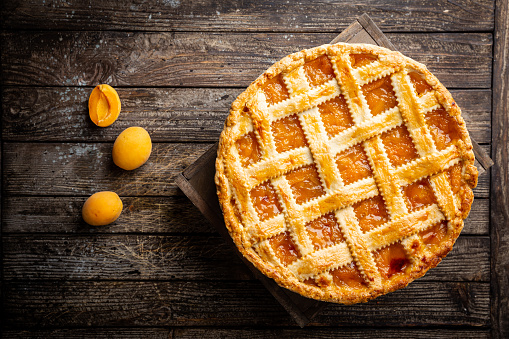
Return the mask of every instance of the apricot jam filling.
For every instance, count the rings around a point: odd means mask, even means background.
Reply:
[[[462,172],[462,164],[461,162],[451,167],[447,170],[447,172],[452,190],[452,191],[455,195],[460,189],[463,183]]]
[[[382,142],[384,145],[385,150],[390,161],[393,166],[396,167],[400,166],[418,157],[418,154],[413,143],[408,131],[404,125],[402,125],[389,131],[385,132],[381,135]]]
[[[249,132],[237,140],[236,144],[238,152],[241,158],[241,162],[244,167],[248,166],[255,163],[260,160],[261,156],[261,151],[254,132]]]
[[[413,84],[418,96],[421,96],[426,93],[432,90],[433,89],[426,81],[424,75],[415,71],[412,71],[407,74],[410,78],[412,84]]]
[[[306,140],[297,115],[293,114],[293,115],[283,118],[273,122],[271,128],[272,129],[277,152],[281,153],[287,151],[300,147],[307,146]]]
[[[351,263],[331,271],[329,272],[332,276],[334,284],[340,287],[361,288],[367,286],[360,272],[353,261]]]
[[[407,257],[404,249],[401,243],[396,243],[374,252],[373,253],[374,259],[382,276],[386,279],[390,279],[393,275],[403,273],[410,267],[410,261]]]
[[[327,56],[324,55],[319,57],[314,60],[307,62],[303,66],[304,70],[309,81],[312,86],[318,86],[323,84],[335,78],[335,76],[332,64]]]
[[[325,248],[344,241],[344,239],[339,226],[333,213],[328,213],[306,224],[306,228],[309,236],[313,244],[315,249]]]
[[[359,223],[360,228],[363,232],[367,232],[389,221],[389,216],[387,212],[383,197],[379,195],[356,203],[353,206],[354,211]]]
[[[300,256],[299,252],[291,238],[290,234],[288,232],[284,232],[269,239],[269,243],[274,251],[279,260],[286,266],[292,263],[293,261],[297,260]]]
[[[324,194],[325,192],[322,187],[320,179],[315,165],[309,165],[300,168],[296,170],[290,172],[285,176],[291,188],[297,203],[301,204],[307,201],[320,196]]]
[[[267,81],[262,89],[265,92],[266,100],[269,105],[273,105],[289,98],[289,94],[285,84],[282,77],[282,74],[279,75]]]
[[[436,146],[438,150],[442,150],[446,148],[450,145],[453,140],[461,139],[461,133],[458,127],[456,120],[448,114],[446,110],[442,107],[437,109],[430,112],[426,113],[425,118],[428,125]]]
[[[336,163],[338,167],[341,177],[345,185],[355,182],[361,179],[363,179],[372,175],[371,167],[370,166],[366,155],[360,143],[340,153],[337,157]]]
[[[437,203],[435,195],[427,177],[418,181],[408,185],[402,188],[403,197],[405,201],[407,207],[410,212],[417,210],[425,206]]]
[[[267,181],[253,188],[250,193],[253,205],[259,216],[262,221],[273,217],[282,212],[282,209],[280,205],[276,191],[269,181]]]
[[[353,125],[353,121],[349,110],[348,105],[343,95],[342,94],[317,106],[320,113],[322,121],[327,132],[330,138],[335,135],[342,131],[347,129]]]
[[[395,93],[392,86],[390,76],[385,77],[362,86],[362,90],[370,109],[372,115],[375,116],[387,110],[396,106],[397,104]]]
[[[379,58],[376,56],[371,54],[363,53],[358,53],[354,54],[350,54],[350,61],[353,68],[356,68],[364,66],[369,64],[377,60]]]
[[[447,221],[443,221],[438,223],[423,231],[419,232],[419,236],[420,236],[423,242],[427,247],[431,248],[436,245],[440,244],[447,234]]]

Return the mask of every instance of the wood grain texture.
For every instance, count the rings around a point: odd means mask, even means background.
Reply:
[[[4,143],[3,157],[4,169],[4,191],[9,194],[16,195],[59,195],[78,196],[89,195],[98,191],[111,190],[122,196],[171,196],[180,194],[173,180],[176,175],[192,163],[212,145],[208,144],[154,143],[151,156],[145,165],[135,171],[124,171],[114,165],[111,159],[112,143]],[[478,186],[474,190],[475,196],[479,198],[489,197],[490,177],[483,174],[479,179]],[[487,152],[491,151],[489,145],[483,145],[483,149]]]
[[[49,233],[72,234],[86,234],[90,235],[99,234],[131,233],[142,234],[212,234],[216,232],[208,222],[192,204],[187,197],[182,196],[160,197],[121,197],[124,207],[122,213],[117,221],[104,227],[92,227],[83,222],[81,216],[81,209],[87,197],[53,197],[7,196],[3,202],[3,232],[8,233]],[[474,200],[470,214],[466,220],[462,235],[489,235],[489,200],[480,198]]]
[[[4,259],[4,281],[15,280],[127,280],[250,280],[254,279],[246,267],[221,237],[217,235],[186,235],[164,236],[140,235],[93,235],[73,236],[63,235],[33,235],[11,236],[3,235]],[[489,281],[489,237],[459,237],[451,253],[435,268],[418,281]]]
[[[353,339],[357,338],[372,339],[399,339],[403,338],[426,339],[434,338],[437,339],[444,338],[448,339],[453,338],[470,338],[474,339],[481,338],[489,338],[489,331],[483,329],[479,330],[475,329],[462,329],[458,330],[450,329],[445,330],[441,329],[389,329],[385,328],[381,329],[375,329],[365,328],[361,329],[343,328],[339,330],[332,328],[322,328],[315,327],[306,329],[282,329],[278,328],[262,329],[233,329],[211,328],[202,329],[200,328],[175,328],[172,338],[179,339],[204,338],[217,339],[228,339],[232,338],[241,339],[287,339],[300,338],[304,339],[333,338],[342,338]]]
[[[495,36],[497,42],[494,47],[493,100],[493,130],[492,139],[493,147],[492,157],[495,164],[492,168],[492,179],[491,210],[490,221],[491,225],[492,291],[492,308],[493,338],[509,338],[509,332],[509,60],[509,3],[505,1],[497,1]]]
[[[384,31],[442,31],[469,31],[492,30],[494,1],[483,0],[479,1],[461,0],[455,2],[426,0],[414,1],[399,6],[388,0],[378,1],[373,0],[356,3],[343,0],[330,3],[316,3],[311,0],[299,1],[299,4],[282,0],[274,1],[226,1],[220,2],[209,0],[194,2],[177,0],[171,1],[139,1],[132,3],[119,3],[111,0],[82,2],[74,0],[63,3],[38,0],[7,1],[2,22],[2,28],[13,29],[99,30],[202,31],[277,31],[338,32],[345,28],[361,14],[368,13]]]
[[[50,327],[114,326],[260,326],[294,326],[294,322],[286,312],[260,283],[255,281],[228,282],[200,281],[145,282],[133,281],[41,281],[17,281],[4,283],[6,323],[8,327],[28,329]],[[432,325],[487,326],[489,322],[489,284],[472,282],[415,282],[406,288],[364,304],[346,306],[330,304],[312,320],[311,326],[428,326]]]
[[[117,88],[122,104],[122,111],[115,124],[107,128],[97,128],[90,120],[88,114],[88,98],[93,88],[59,87],[38,87],[34,88],[18,87],[8,87],[4,89],[2,102],[3,114],[3,139],[10,141],[73,141],[77,142],[114,141],[120,132],[129,126],[140,125],[150,130],[152,140],[156,142],[214,142],[218,140],[232,101],[241,93],[243,89],[203,88]],[[483,90],[451,90],[451,93],[461,109],[470,134],[478,143],[491,143],[491,90]]]
[[[5,338],[18,339],[26,338],[41,339],[52,338],[59,339],[57,338],[74,339],[93,338],[124,339],[138,339],[142,338],[157,339],[170,339],[174,338],[172,329],[162,328],[91,328],[86,328],[61,329],[45,330],[16,330],[4,331]],[[469,332],[459,332],[466,334],[465,338],[469,338],[468,336]],[[481,338],[483,338],[481,333]]]
[[[100,83],[107,83],[114,86],[145,87],[149,86],[232,87],[246,87],[266,69],[283,57],[298,50],[328,43],[335,35],[328,33],[305,34],[261,33],[252,34],[242,33],[191,33],[89,32],[28,32],[18,33],[2,32],[2,49],[3,85],[74,86],[94,86]],[[426,65],[448,88],[491,88],[492,35],[488,33],[456,33],[406,34],[387,34],[389,38],[402,53]]]

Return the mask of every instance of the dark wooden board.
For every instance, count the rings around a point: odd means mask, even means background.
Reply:
[[[9,315],[9,322],[4,325],[8,328],[16,327],[25,329],[54,327],[171,326],[235,326],[258,327],[267,326],[282,327],[295,326],[295,322],[259,281],[92,281],[25,281],[19,281],[5,281],[4,291],[5,295],[4,311]],[[435,326],[488,326],[490,322],[489,283],[475,282],[424,282],[416,281],[404,289],[381,297],[371,302],[349,306],[329,304],[315,317],[310,325],[317,326],[360,326],[365,328],[369,326],[396,327]]]
[[[509,338],[509,5],[508,1],[497,1],[495,36],[497,42],[494,47],[493,100],[493,130],[492,139],[493,149],[492,156],[495,163],[491,173],[494,180],[491,185],[491,193],[490,197],[491,207],[490,223],[491,227],[491,253],[492,293],[491,320],[493,324],[493,337],[500,338]]]
[[[268,33],[213,33],[205,32],[169,33],[100,31],[77,32],[45,32],[24,31],[22,32],[2,32],[0,49],[3,72],[2,85],[68,86],[94,86],[100,83],[107,83],[113,86],[146,87],[246,87],[266,69],[286,55],[329,42],[336,35],[329,33],[296,33],[292,34]],[[491,88],[492,33],[436,33],[430,34],[396,33],[386,35],[402,53],[426,65],[447,88]]]
[[[231,103],[244,89],[232,88],[117,88],[122,104],[121,115],[113,125],[107,128],[98,129],[94,127],[88,116],[87,103],[92,87],[5,87],[2,101],[3,113],[3,138],[7,141],[56,141],[95,142],[114,141],[118,134],[127,127],[140,124],[149,130],[152,140],[156,142],[217,142]],[[467,125],[470,134],[478,143],[491,143],[491,89],[461,89],[450,91],[462,111],[462,115]]]
[[[234,338],[237,339],[247,338],[254,339],[285,339],[304,338],[309,339],[318,338],[375,339],[399,339],[403,338],[424,339],[434,338],[439,339],[444,338],[448,339],[453,338],[474,339],[489,338],[489,331],[484,329],[468,330],[461,329],[457,330],[449,329],[425,329],[421,328],[415,329],[359,329],[343,328],[339,331],[334,328],[313,328],[308,330],[284,329],[273,328],[269,329],[232,329],[205,329],[189,328],[181,329],[179,328],[174,330],[172,338],[179,339],[201,338],[224,339]]]
[[[90,234],[78,235],[7,235],[3,236],[4,260],[3,270],[5,280],[35,280],[39,279],[84,280],[94,279],[119,280],[253,280],[252,276],[240,260],[234,256],[231,249],[220,236],[212,234],[202,235],[96,235],[91,238]],[[488,236],[470,236],[459,238],[453,249],[437,268],[430,270],[420,281],[468,281],[489,282],[490,276],[489,240]]]
[[[384,31],[413,31],[417,28],[422,31],[489,31],[493,29],[494,1],[484,0],[477,1],[467,0],[448,1],[420,0],[398,4],[388,0],[372,0],[361,2],[352,2],[344,0],[332,2],[318,2],[311,0],[299,1],[298,6],[287,0],[267,1],[217,1],[209,0],[194,2],[179,0],[122,2],[107,0],[53,2],[38,0],[11,0],[5,2],[5,9],[1,24],[3,29],[107,30],[188,31],[253,31],[277,31],[288,32],[294,31],[317,32],[323,31],[336,32],[345,28],[360,15],[366,12],[377,22]]]
[[[30,233],[63,234],[128,234],[133,233],[138,234],[201,234],[199,235],[218,233],[211,228],[209,223],[196,207],[191,202],[186,196],[148,197],[121,197],[124,207],[122,213],[117,221],[107,226],[101,227],[90,227],[81,220],[80,211],[87,197],[65,196],[58,197],[40,196],[7,196],[3,202],[3,231],[9,234]],[[462,235],[489,235],[489,199],[481,198],[476,198],[473,203],[471,212],[466,220]]]

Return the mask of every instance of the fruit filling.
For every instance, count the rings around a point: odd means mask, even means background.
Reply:
[[[281,74],[267,81],[262,89],[265,92],[266,100],[269,105],[273,105],[289,98],[289,94]]]
[[[329,272],[332,276],[334,284],[340,287],[361,288],[367,285],[366,284],[354,262],[351,263],[331,271]]]
[[[239,138],[236,142],[237,149],[240,156],[242,165],[245,167],[255,163],[260,160],[261,156],[261,151],[254,132],[250,132],[245,135]]]
[[[378,57],[374,55],[365,53],[358,53],[356,54],[350,54],[350,61],[353,68],[356,68],[364,66],[369,64],[377,60]]]
[[[325,193],[324,191],[315,165],[309,165],[300,168],[296,170],[290,172],[286,175],[286,179],[287,179],[297,203],[301,204],[309,200],[320,196]]]
[[[418,95],[421,96],[426,93],[432,90],[433,89],[426,81],[424,75],[415,71],[412,71],[408,73],[408,74],[413,85]]]
[[[445,109],[443,107],[427,113],[425,116],[426,121],[428,125],[436,146],[438,150],[442,150],[446,148],[450,145],[453,140],[461,139],[461,133],[459,129],[458,125],[455,119],[449,115]]]
[[[332,64],[327,56],[324,55],[314,60],[307,62],[303,65],[306,75],[309,81],[312,86],[318,86],[322,84],[335,78],[335,76]]]
[[[382,134],[381,137],[385,150],[390,161],[393,166],[396,167],[400,166],[418,157],[418,154],[413,143],[409,133],[405,126],[401,124],[401,126],[395,128]]]
[[[309,236],[313,244],[315,249],[325,248],[330,246],[344,241],[343,235],[342,235],[339,224],[337,223],[335,218],[334,213],[328,213],[306,224],[306,228]]]
[[[462,163],[460,162],[447,170],[447,174],[448,174],[452,191],[455,194],[459,191],[462,184],[463,184],[462,173]]]
[[[372,115],[375,116],[387,110],[396,106],[397,102],[395,94],[392,87],[390,75],[362,86],[363,93],[366,98],[368,104]]]
[[[408,185],[402,188],[404,200],[409,211],[410,212],[417,210],[425,206],[437,203],[436,198],[428,178],[425,178],[418,181]]]
[[[285,232],[280,234],[269,239],[269,242],[276,255],[282,263],[286,266],[290,264],[294,261],[300,257],[299,252],[291,238],[289,232]]]
[[[322,121],[327,132],[330,138],[335,135],[342,131],[347,129],[353,125],[353,121],[349,110],[348,105],[343,95],[340,95],[319,105],[318,109],[320,113]]]
[[[367,232],[389,221],[389,216],[386,209],[383,197],[379,195],[356,203],[353,206],[354,211],[359,223],[360,228],[363,232]]]
[[[294,114],[287,117],[277,120],[272,123],[272,129],[277,152],[281,153],[287,151],[300,147],[307,146],[306,140],[297,115]]]
[[[419,234],[424,244],[429,248],[431,248],[436,245],[440,244],[445,237],[447,233],[447,221],[442,221],[425,230],[421,231]]]
[[[259,216],[262,221],[273,217],[282,212],[282,209],[280,205],[276,191],[269,181],[267,181],[253,188],[250,193],[255,210],[258,212]]]
[[[360,143],[340,153],[337,157],[336,163],[340,172],[341,177],[345,185],[355,182],[361,179],[363,179],[372,175],[371,168],[368,161],[367,157]]]
[[[381,274],[385,279],[390,279],[394,274],[404,273],[410,266],[410,261],[407,257],[404,249],[401,243],[396,243],[381,249],[373,253],[375,261],[378,267]]]

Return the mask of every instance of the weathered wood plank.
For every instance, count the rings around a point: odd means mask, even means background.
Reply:
[[[311,327],[306,329],[282,329],[278,328],[262,329],[245,329],[199,328],[176,328],[173,333],[173,338],[178,339],[204,338],[219,339],[227,339],[231,338],[242,339],[258,339],[262,338],[269,339],[284,339],[303,338],[307,339],[320,338],[349,338],[380,339],[378,338],[391,339],[411,338],[420,339],[431,339],[469,338],[473,339],[482,338],[489,338],[489,330],[467,329],[458,329],[460,330],[449,329],[445,330],[441,329],[397,329],[378,328],[376,329],[364,328],[360,329],[350,328],[323,328]]]
[[[24,329],[48,327],[113,326],[234,326],[262,325],[269,326],[294,326],[293,320],[260,283],[255,281],[233,282],[222,281],[218,282],[177,281],[171,282],[97,281],[14,281],[5,283],[4,300],[5,323],[10,327],[20,327]],[[346,306],[330,304],[309,325],[332,326],[343,325],[362,326],[468,325],[483,326],[489,325],[489,283],[465,283],[415,282],[404,289],[379,298],[369,303]]]
[[[210,0],[197,2],[179,1],[148,1],[133,3],[119,3],[111,0],[82,2],[74,0],[63,3],[51,3],[39,0],[20,0],[6,2],[2,25],[3,29],[107,30],[192,31],[274,31],[339,32],[363,13],[368,13],[384,31],[468,31],[493,30],[493,20],[494,2],[486,0],[477,1],[461,0],[455,2],[424,0],[407,3],[403,6],[396,6],[389,0],[377,1],[373,0],[360,3],[342,1],[331,3],[317,3],[310,0],[300,1],[298,5],[283,0],[266,2],[252,1],[234,2],[219,2]]]
[[[88,99],[92,88],[54,87],[46,88],[9,87],[4,89],[2,104],[3,110],[3,140],[20,141],[76,141],[80,142],[103,141],[114,141],[120,132],[128,127],[142,123],[151,130],[152,140],[158,142],[216,142],[223,128],[223,123],[228,113],[231,102],[241,93],[242,89],[204,88],[177,88],[165,89],[155,88],[117,89],[122,103],[122,112],[116,122],[108,128],[97,128],[88,117]],[[460,107],[471,136],[479,143],[491,143],[491,90],[451,90],[452,94]]]
[[[62,236],[34,235],[12,236],[3,235],[3,256],[4,280],[86,280],[90,279],[123,280],[248,280],[254,279],[246,267],[223,239],[215,235],[202,236],[196,235],[188,236],[108,235]],[[427,273],[421,280],[434,281],[489,281],[489,237],[459,237],[453,250],[441,264]]]
[[[98,144],[94,143],[80,144],[38,144],[24,143],[20,144],[6,143],[4,151],[4,177],[5,191],[10,194],[45,195],[88,195],[97,191],[111,190],[120,195],[138,196],[143,195],[171,196],[180,194],[172,178],[187,167],[209,148],[211,144],[153,144],[152,153],[146,164],[134,171],[125,171],[114,165],[111,156],[112,143]]]
[[[12,330],[4,331],[4,337],[13,339],[30,338],[35,338],[39,339],[52,338],[56,339],[60,338],[71,339],[96,338],[123,339],[137,339],[141,338],[160,339],[174,339],[172,329],[160,328],[89,328],[58,329],[48,330]],[[469,338],[468,336],[469,332],[460,331],[461,334],[465,333],[465,338]],[[482,332],[480,338],[482,338]]]
[[[170,196],[180,194],[172,178],[193,162],[211,146],[208,144],[154,143],[152,153],[147,163],[135,171],[124,171],[114,165],[111,159],[111,143],[78,143],[74,144],[64,143],[60,144],[48,143],[9,143],[4,144],[3,158],[4,168],[4,189],[6,193],[16,195],[88,195],[101,190],[111,190],[120,195],[133,196],[149,195],[158,196]],[[490,176],[484,175],[479,178],[478,186],[474,191],[476,197],[485,198],[489,196]],[[483,145],[483,149],[489,153],[490,149],[489,145]]]
[[[3,85],[94,86],[101,82],[116,86],[161,86],[222,87],[233,86],[246,87],[266,69],[284,56],[304,48],[308,48],[327,43],[333,38],[335,34],[285,34],[263,33],[250,34],[242,33],[172,33],[108,32],[3,32],[2,49]],[[424,63],[446,86],[454,88],[491,88],[492,35],[488,33],[460,33],[408,34],[387,34],[399,51]]]
[[[491,174],[493,178],[492,186],[490,222],[491,226],[492,288],[492,316],[493,330],[492,334],[494,338],[509,338],[509,332],[509,60],[509,3],[505,1],[497,1],[495,34],[496,42],[494,49],[493,98],[493,127],[492,142],[494,147],[492,157],[495,164],[492,168]]]
[[[166,234],[177,233],[181,234],[216,233],[208,222],[192,204],[187,197],[182,196],[162,197],[121,197],[124,205],[124,209],[118,220],[114,223],[103,227],[90,227],[81,220],[81,209],[87,197],[51,197],[9,196],[3,200],[3,232],[8,233],[65,233],[69,234],[78,233],[92,234],[127,233],[162,233]],[[466,220],[462,234],[471,235],[489,235],[489,200],[480,198],[474,200],[470,214]]]

